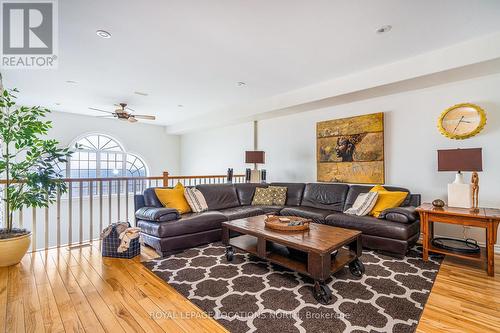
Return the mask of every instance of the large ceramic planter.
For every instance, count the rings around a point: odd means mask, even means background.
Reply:
[[[31,231],[29,234],[7,239],[0,239],[0,267],[4,267],[14,265],[20,262],[23,257],[26,253],[30,245],[31,241]]]

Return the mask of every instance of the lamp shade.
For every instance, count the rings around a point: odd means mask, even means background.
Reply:
[[[482,148],[473,148],[469,149],[458,149],[438,150],[438,171],[482,171]]]
[[[245,154],[245,163],[262,164],[266,163],[265,162],[265,152],[263,151],[246,151]]]

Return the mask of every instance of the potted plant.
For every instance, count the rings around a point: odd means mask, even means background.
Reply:
[[[31,240],[31,232],[25,229],[13,228],[13,213],[25,207],[47,207],[56,200],[57,192],[62,193],[66,191],[66,186],[56,169],[56,164],[66,162],[71,153],[67,148],[60,148],[58,141],[43,138],[52,126],[51,122],[42,119],[51,111],[38,106],[33,107],[17,106],[15,101],[17,90],[11,91],[0,89],[0,143],[2,150],[0,158],[0,173],[2,181],[3,191],[4,210],[0,228],[0,267],[9,266],[19,263],[29,247]]]

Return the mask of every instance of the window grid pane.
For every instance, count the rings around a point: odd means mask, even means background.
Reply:
[[[92,134],[79,139],[76,144],[78,148],[73,154],[68,163],[58,165],[58,169],[63,175],[66,168],[66,174],[71,178],[105,178],[128,177],[143,177],[147,176],[147,167],[144,161],[139,157],[135,155],[126,153],[118,142],[109,136],[96,134]],[[89,196],[89,182],[73,182],[71,186],[73,193],[73,197],[79,197],[80,183],[82,187],[82,192],[84,196]],[[117,194],[118,187],[117,181],[113,181],[110,190],[108,181],[103,181],[102,186],[104,195],[113,194]],[[138,190],[144,186],[143,181],[129,181],[129,192],[133,192],[135,182]],[[94,183],[93,190],[93,194],[97,196],[99,189],[98,183]],[[121,194],[126,191],[124,182],[120,188]]]

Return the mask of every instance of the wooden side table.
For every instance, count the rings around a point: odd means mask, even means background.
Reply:
[[[487,262],[487,272],[489,276],[494,276],[494,246],[497,240],[497,232],[500,221],[500,209],[484,208],[480,208],[477,213],[470,212],[469,209],[449,207],[437,208],[433,207],[431,203],[424,203],[416,209],[420,213],[421,231],[423,235],[423,260],[427,262],[429,251],[476,261]],[[435,247],[430,243],[434,236],[434,222],[484,228],[486,232],[486,247],[481,249],[480,254],[462,254]]]

